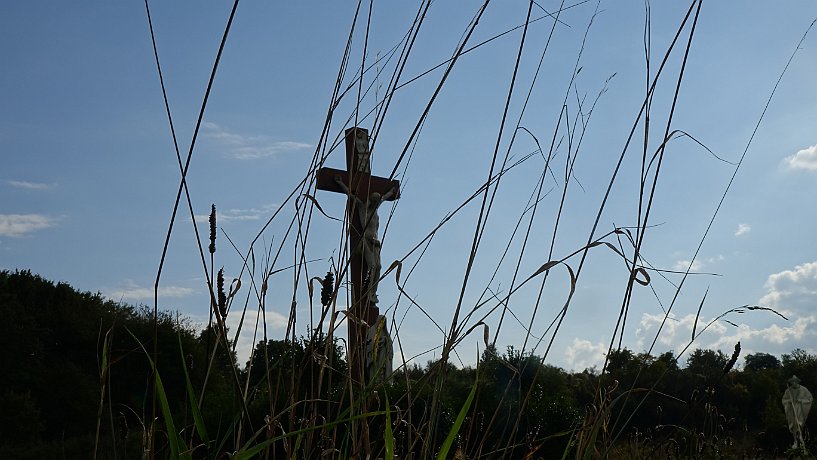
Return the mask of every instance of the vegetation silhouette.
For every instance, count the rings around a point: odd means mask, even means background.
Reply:
[[[672,351],[656,357],[624,348],[609,354],[607,372],[601,377],[593,368],[574,373],[543,363],[540,357],[509,347],[501,354],[492,346],[482,353],[478,370],[445,364],[446,384],[437,395],[442,408],[436,439],[417,440],[435,392],[432,374],[443,371],[438,361],[400,369],[389,383],[372,394],[371,434],[383,432],[387,407],[393,436],[388,442],[397,458],[409,458],[419,450],[418,442],[441,446],[473,389],[473,401],[458,430],[454,445],[462,452],[480,451],[489,458],[502,453],[511,458],[555,458],[570,450],[571,435],[594,409],[600,387],[612,403],[606,420],[627,434],[610,447],[609,458],[649,458],[659,454],[673,458],[704,458],[747,455],[767,459],[785,452],[791,440],[780,401],[788,375],[803,376],[803,385],[817,389],[817,357],[799,349],[779,358],[763,352],[745,355],[743,368],[728,368],[729,357],[718,351],[695,349],[681,368]],[[0,367],[0,427],[0,455],[4,458],[88,458],[88,452],[97,452],[97,458],[130,458],[143,454],[153,381],[149,357],[135,339],[150,349],[154,331],[152,310],[109,301],[99,294],[78,292],[65,283],[53,283],[27,271],[1,271],[0,280]],[[312,338],[258,342],[252,359],[241,367],[240,381],[249,387],[248,407],[252,426],[270,428],[253,438],[255,443],[268,442],[270,458],[318,458],[328,452],[332,458],[347,457],[349,398],[343,382],[348,370],[341,344],[316,333]],[[178,435],[190,447],[189,458],[221,458],[233,443],[240,444],[252,436],[237,434],[242,410],[230,372],[237,359],[233,352],[219,352],[208,371],[207,344],[216,343],[212,326],[197,332],[187,319],[169,312],[159,314],[157,365]],[[193,392],[199,395],[208,372],[206,390],[200,404],[201,427],[197,427],[186,381],[188,374]],[[168,433],[157,430],[154,455],[161,459],[171,457]],[[269,441],[300,430],[298,443]],[[806,433],[817,432],[815,417],[807,419]],[[317,407],[320,420],[308,419]],[[520,403],[530,393],[528,404]],[[807,440],[813,452],[814,440]]]

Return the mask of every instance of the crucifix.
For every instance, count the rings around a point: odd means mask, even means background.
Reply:
[[[363,340],[368,336],[367,328],[382,324],[377,305],[377,288],[381,272],[380,250],[381,244],[377,235],[379,225],[378,208],[384,201],[391,201],[399,198],[399,181],[371,175],[371,154],[367,129],[355,127],[345,130],[345,139],[347,171],[324,167],[320,168],[317,175],[317,189],[347,194],[348,229],[350,253],[350,273],[352,285],[352,304],[349,310],[358,321],[349,321],[350,367],[354,376],[369,380],[373,375],[366,375],[360,361],[364,348]],[[386,370],[386,374],[390,374],[390,364]]]

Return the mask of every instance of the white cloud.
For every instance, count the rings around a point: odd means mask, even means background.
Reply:
[[[580,371],[594,366],[599,368],[603,365],[608,346],[600,342],[594,343],[584,339],[574,338],[572,344],[565,349],[565,357],[569,367],[577,371]]]
[[[691,339],[693,327],[700,336],[689,348],[719,349],[729,354],[739,340],[745,350],[755,350],[774,353],[785,353],[796,347],[806,348],[817,340],[817,316],[814,309],[817,304],[817,261],[798,265],[790,270],[786,270],[770,275],[765,284],[766,292],[758,303],[763,306],[771,308],[787,317],[788,322],[771,312],[759,311],[747,311],[745,315],[731,314],[715,322],[701,333],[712,318],[701,315],[697,320],[693,313],[680,317],[673,315],[665,322],[657,341],[658,348],[673,350],[678,353],[688,345]],[[665,315],[644,313],[636,330],[636,345],[639,350],[645,350],[652,342]],[[753,326],[737,320],[743,318],[762,321],[761,326]]]
[[[712,320],[700,316],[695,327],[696,316],[690,313],[679,319],[671,313],[660,332],[657,343],[677,352],[684,348],[690,342],[693,326],[698,334]],[[651,343],[661,323],[664,319],[664,315],[644,313],[636,331],[637,342],[640,349]],[[699,343],[716,340],[727,332],[726,324],[721,321],[715,321],[699,339]]]
[[[771,307],[779,310],[794,311],[808,313],[812,311],[817,304],[817,261],[797,265],[793,270],[786,270],[769,275],[765,284],[767,292],[759,301],[760,305]]]
[[[248,310],[244,316],[244,322],[241,336],[247,338],[251,338],[255,329],[256,322],[258,320],[259,334],[263,334],[263,327],[259,318],[258,309]],[[288,322],[288,318],[282,314],[269,308],[265,313],[266,323],[268,329],[280,330],[286,328]],[[234,304],[227,318],[227,322],[228,328],[234,331],[237,330],[242,314],[239,304]]]
[[[745,324],[739,324],[732,334],[728,335],[723,335],[718,339],[708,345],[707,348],[718,349],[723,349],[734,345],[737,341],[747,342],[753,339],[759,339],[767,343],[781,345],[794,340],[801,341],[809,335],[814,335],[814,326],[817,321],[817,316],[813,315],[797,318],[792,322],[786,323],[786,327],[781,327],[775,324],[762,329],[753,329]]]
[[[273,340],[282,340],[288,323],[288,317],[283,313],[288,313],[288,307],[283,307],[271,304],[266,304],[266,310],[262,317],[256,303],[251,302],[246,311],[243,311],[242,295],[238,294],[234,299],[226,320],[230,341],[234,338],[237,331],[239,331],[238,339],[236,345],[236,353],[239,365],[243,366],[248,359],[256,343],[264,339],[264,327],[262,319],[265,317],[267,338]],[[195,327],[203,329],[207,326],[209,319],[209,312],[206,303],[203,311],[199,310],[200,314],[185,314],[192,322]],[[250,284],[249,280],[243,279],[244,287],[238,292],[244,292]],[[202,292],[206,294],[206,289]]]
[[[733,234],[736,236],[741,236],[746,234],[750,232],[751,230],[751,226],[747,224],[741,223],[740,223],[735,233]]]
[[[225,222],[248,221],[256,221],[262,219],[267,219],[275,210],[280,205],[276,204],[269,204],[260,207],[246,208],[234,208],[226,210],[217,209],[217,220],[218,226]],[[209,214],[204,215],[196,215],[196,222],[209,223]]]
[[[236,346],[236,354],[240,365],[243,365],[248,359],[256,343],[264,339],[264,328],[257,309],[248,309],[246,313],[243,317],[243,322]],[[268,307],[265,314],[267,329],[267,339],[282,340],[288,322],[288,318],[282,314]],[[234,304],[233,307],[227,317],[226,323],[232,339],[237,330],[242,319],[242,312],[239,304]],[[203,324],[207,324],[207,319],[205,319]]]
[[[801,150],[800,150],[793,155],[789,156],[784,159],[784,163],[791,169],[798,170],[817,171],[817,144],[816,144]]]
[[[817,314],[798,317],[790,317],[790,322],[786,322],[767,312],[755,311],[747,314],[760,315],[771,315],[775,324],[760,328],[754,328],[744,323],[734,323],[737,315],[727,316],[725,319],[736,324],[734,326],[722,320],[716,321],[703,331],[712,318],[698,317],[696,333],[700,335],[687,351],[699,348],[730,351],[739,340],[746,349],[766,350],[775,349],[790,350],[793,346],[797,346],[809,337],[817,335],[814,331],[817,323]],[[688,314],[679,319],[671,314],[661,331],[657,343],[662,348],[680,353],[690,342],[695,321],[695,314]],[[663,319],[663,315],[643,314],[636,332],[638,349],[646,349],[652,341]]]
[[[8,180],[5,182],[13,187],[18,188],[29,190],[47,190],[53,188],[53,184],[38,183],[34,182],[14,180]]]
[[[693,263],[689,260],[677,260],[673,266],[673,270],[678,271],[685,271],[688,269],[692,272],[700,271],[705,265],[700,261],[696,259]]]
[[[306,143],[291,141],[275,141],[266,136],[247,136],[231,132],[216,124],[211,122],[203,122],[203,135],[207,138],[214,140],[227,154],[237,159],[259,159],[273,156],[290,151],[299,150],[312,147]]]
[[[690,272],[699,272],[708,266],[724,261],[725,257],[721,254],[704,259],[697,259],[690,265],[691,260],[682,259],[675,262],[672,268],[672,270],[685,272],[688,268]]]
[[[48,228],[56,225],[56,219],[40,214],[0,214],[0,236],[19,237],[24,236],[32,232]]]
[[[141,286],[132,281],[128,280],[123,288],[114,289],[110,290],[108,297],[114,300],[119,300],[119,299],[135,301],[153,299],[154,295],[154,287],[149,287]],[[187,297],[194,294],[195,290],[187,287],[173,286],[161,286],[160,284],[158,291],[159,298],[178,298]]]

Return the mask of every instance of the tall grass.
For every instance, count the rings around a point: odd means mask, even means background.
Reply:
[[[575,313],[574,298],[587,270],[591,254],[603,253],[619,259],[624,281],[617,319],[610,329],[608,355],[622,346],[636,289],[650,289],[658,299],[655,283],[664,281],[674,287],[663,318],[669,320],[691,270],[745,156],[740,157],[685,272],[673,274],[650,265],[643,253],[670,142],[680,136],[693,137],[674,126],[676,106],[683,103],[683,86],[700,16],[706,14],[701,1],[691,1],[665,49],[653,50],[649,1],[644,14],[645,90],[597,208],[570,210],[588,215],[593,220],[586,238],[566,252],[561,244],[571,196],[580,188],[575,171],[597,104],[602,104],[611,77],[604,80],[591,103],[580,97],[577,79],[585,63],[584,49],[594,29],[599,3],[562,3],[557,11],[546,11],[531,1],[519,27],[516,60],[506,87],[502,113],[484,180],[383,273],[381,287],[393,277],[399,295],[390,312],[388,328],[396,346],[396,372],[386,381],[366,382],[345,359],[361,355],[345,339],[344,329],[361,322],[350,306],[348,237],[344,217],[340,235],[315,234],[316,221],[334,214],[323,206],[315,185],[316,171],[331,158],[339,157],[345,127],[370,126],[372,148],[390,113],[401,109],[392,103],[398,90],[416,80],[404,74],[433,3],[423,0],[401,41],[376,60],[368,52],[373,3],[358,2],[314,154],[301,177],[243,251],[231,242],[216,246],[217,210],[212,206],[207,262],[186,177],[203,117],[238,4],[236,0],[224,31],[186,158],[182,158],[167,97],[155,38],[154,52],[181,178],[156,280],[157,292],[182,196],[186,199],[210,299],[207,372],[200,389],[187,380],[187,408],[193,419],[181,427],[174,418],[157,371],[154,382],[154,401],[146,435],[145,457],[153,458],[160,449],[158,438],[166,440],[171,458],[428,458],[536,458],[542,445],[557,438],[563,445],[562,458],[595,458],[621,455],[622,445],[645,457],[650,447],[638,434],[626,441],[628,420],[647,398],[656,397],[654,388],[620,388],[605,378],[607,361],[594,382],[594,399],[571,427],[555,432],[526,431],[525,416],[545,375],[535,370],[525,389],[521,384],[524,375],[546,363],[566,320]],[[447,324],[422,304],[409,280],[420,270],[434,238],[446,230],[456,215],[470,206],[479,206],[456,299]],[[594,7],[586,24],[553,126],[533,128],[525,114],[533,91],[542,84],[538,79],[564,10]],[[534,186],[487,284],[478,287],[474,273],[500,205],[498,198],[511,173],[539,158],[543,160]],[[504,33],[474,45],[472,39],[491,2],[486,0],[474,13],[441,74],[391,167],[390,178],[406,178],[413,154],[434,105],[461,58]],[[478,371],[457,402],[441,400],[450,384],[451,364],[470,345],[482,330],[482,358],[493,356],[514,375],[499,393],[487,395]],[[621,182],[625,160],[639,150],[635,223],[604,230],[602,222],[613,188]],[[234,412],[225,414],[218,433],[209,432],[202,413],[216,368],[223,364],[234,399]],[[429,352],[407,357],[406,350],[415,347],[401,326],[406,314],[423,315],[444,339]],[[524,331],[521,349],[515,361],[490,352],[513,318]],[[267,331],[268,299],[273,296],[290,301],[285,334],[273,337]],[[327,275],[317,277],[308,257],[316,239],[336,238],[335,250],[320,257],[330,261]],[[239,274],[226,289],[223,269],[214,277],[216,259],[232,246],[243,262],[227,271]],[[232,358],[243,330],[252,330],[254,354],[243,369]],[[518,318],[511,305],[523,288],[537,290],[529,318]],[[550,21],[546,44],[536,51],[528,41],[529,26],[539,20]],[[535,52],[539,55],[533,77],[526,88],[516,77],[523,57]],[[532,137],[538,149],[523,157],[514,157],[518,133]],[[275,275],[292,275],[289,291],[271,293]],[[668,87],[669,105],[659,114],[653,101]],[[413,373],[413,362],[435,356],[427,372]],[[543,248],[533,249],[533,235],[545,232],[552,236]],[[507,276],[511,286],[497,293],[491,285],[497,276]],[[275,226],[277,244],[260,247],[263,235]],[[548,319],[545,306],[557,303],[545,293],[556,290],[563,294]],[[269,349],[270,339],[287,341],[293,348],[283,351]],[[486,413],[480,402],[495,397],[494,412]],[[718,318],[741,311],[770,309],[751,306],[729,310]],[[708,440],[720,434],[712,425],[702,431]],[[228,314],[240,318],[237,328],[227,328]],[[632,413],[621,412],[631,399],[638,401]],[[101,377],[104,392],[107,357],[103,355]],[[476,290],[483,292],[475,303],[465,293]],[[398,305],[409,304],[402,319],[397,315]],[[313,283],[321,287],[319,301],[315,303]],[[144,350],[154,366],[157,353]],[[514,104],[519,94],[526,95],[521,107]],[[551,198],[556,202],[551,209],[542,204]],[[648,352],[654,348],[661,329],[657,331]],[[390,210],[389,219],[400,210],[398,204]],[[297,314],[306,305],[309,313],[304,317]],[[153,33],[148,1],[145,10]],[[532,257],[542,257],[531,271]],[[549,192],[546,185],[551,178],[556,183]],[[707,412],[714,424],[718,414]]]

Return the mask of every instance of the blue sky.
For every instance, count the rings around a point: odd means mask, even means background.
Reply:
[[[686,137],[668,142],[641,255],[656,268],[685,272],[745,149],[747,153],[694,263],[687,277],[653,353],[687,346],[699,304],[708,290],[699,321],[705,323],[735,306],[760,304],[783,312],[789,321],[767,312],[735,313],[716,323],[692,345],[730,350],[739,339],[745,352],[787,353],[797,346],[817,352],[817,266],[815,197],[817,193],[817,30],[806,37],[783,78],[748,150],[750,138],[777,80],[817,12],[812,1],[786,1],[771,6],[765,2],[705,2],[701,10],[670,129],[688,133],[713,153]],[[179,181],[179,170],[164,109],[144,6],[141,2],[30,2],[6,2],[0,6],[0,153],[0,268],[25,270],[124,302],[152,304],[153,287]],[[545,148],[502,177],[463,298],[461,320],[488,292],[504,299],[516,275],[516,286],[547,261],[569,156],[575,163],[552,251],[558,259],[584,246],[612,174],[645,96],[644,1],[583,2],[560,13],[557,26],[549,17],[530,24],[498,152],[518,160],[538,148],[531,135],[520,129],[511,149],[507,148],[518,120]],[[297,208],[287,196],[307,174],[321,136],[356,2],[262,2],[245,0],[238,5],[190,164],[188,185],[202,235],[211,202],[219,208],[219,226],[244,254],[256,236],[255,255],[260,268],[270,248],[284,248],[273,269],[289,267],[302,254],[288,228]],[[404,188],[383,239],[383,266],[403,259],[401,286],[429,316],[398,293],[393,272],[380,283],[380,310],[398,322],[403,353],[421,363],[438,356],[441,342],[455,314],[482,197],[465,206],[437,232],[422,257],[411,250],[485,181],[494,152],[522,32],[521,28],[459,57],[398,171]],[[206,85],[232,2],[150,2],[156,40],[181,151],[188,150]],[[573,370],[599,364],[610,340],[629,276],[621,259],[604,245],[590,250],[548,361]],[[316,212],[312,215],[304,257],[315,262],[272,275],[266,300],[269,335],[282,338],[295,284],[298,333],[306,333],[310,311],[306,279],[323,275],[339,254],[342,225]],[[160,281],[160,305],[200,321],[207,316],[208,296],[188,210],[181,206]],[[443,75],[444,66],[396,91],[382,124],[372,159],[375,173],[389,175]],[[400,79],[405,82],[451,57],[481,2],[433,2]],[[641,352],[649,347],[683,275],[651,273],[651,285],[635,287],[622,344]],[[644,131],[643,119],[625,156],[599,224],[599,237],[615,227],[636,226]],[[415,2],[374,2],[368,38],[367,66],[400,44],[420,6]],[[334,141],[358,111],[361,127],[372,128],[373,119],[362,117],[385,98],[396,55],[365,73],[364,87],[373,86],[358,102],[356,86],[336,107],[329,135]],[[484,318],[492,337],[499,330],[498,345],[523,346],[542,276],[516,291],[507,305],[519,321],[508,315],[499,328],[499,309]],[[652,98],[648,152],[655,152],[662,140],[690,26],[685,27]],[[654,2],[650,9],[650,70],[653,77],[690,3]],[[541,337],[569,294],[570,280],[563,265],[550,273],[533,321],[528,349]],[[528,2],[493,0],[469,40],[469,46],[524,23]],[[558,144],[523,255],[522,247],[530,210],[524,214],[521,233],[512,233],[537,185],[554,131]],[[367,3],[353,38],[344,88],[352,83],[363,59]],[[242,261],[220,232],[215,263],[231,278],[240,276]],[[482,340],[481,326],[457,348],[463,363],[472,363]],[[311,192],[330,216],[343,218],[344,197]],[[343,167],[343,153],[338,148],[325,160],[328,166]],[[245,326],[238,349],[247,351],[254,332]],[[552,29],[552,37],[535,84],[533,76]],[[464,327],[471,327],[496,301],[480,308]],[[567,124],[558,121],[567,88]],[[236,328],[241,305],[236,304],[228,322]],[[241,295],[247,294],[252,279],[244,272]],[[540,6],[554,13],[561,2],[541,2]],[[257,302],[250,298],[248,318],[255,319]],[[578,116],[586,128],[567,132]],[[549,334],[534,352],[543,355]],[[576,271],[579,256],[566,261]]]

